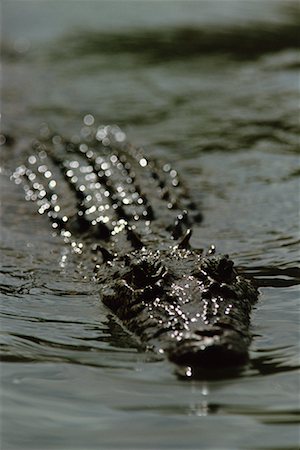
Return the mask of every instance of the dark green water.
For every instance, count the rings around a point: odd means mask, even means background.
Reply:
[[[299,448],[299,192],[300,161],[299,156],[299,4],[295,2],[265,1],[166,1],[148,2],[112,1],[28,1],[2,0],[2,131],[8,138],[1,151],[1,264],[1,450],[48,450],[135,449],[290,450]],[[250,364],[238,378],[184,382],[178,379],[171,364],[165,361],[156,361],[153,355],[138,351],[133,340],[101,304],[95,284],[91,282],[88,262],[73,254],[58,237],[52,235],[47,220],[35,213],[35,206],[24,201],[22,189],[10,181],[11,171],[20,163],[33,138],[45,122],[69,137],[78,133],[82,118],[91,113],[99,124],[115,123],[124,128],[132,141],[143,146],[147,153],[172,162],[202,205],[204,220],[194,231],[192,244],[203,249],[214,243],[219,252],[229,253],[237,264],[244,267],[259,280],[261,296],[252,316],[253,339]]]

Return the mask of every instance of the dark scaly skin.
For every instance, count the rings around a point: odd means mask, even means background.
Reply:
[[[127,142],[124,133],[117,127],[84,127],[81,131],[81,137],[73,142],[66,142],[59,136],[49,136],[34,143],[34,154],[29,157],[26,164],[19,167],[13,175],[15,182],[23,182],[27,200],[36,201],[40,213],[46,213],[52,221],[52,225],[79,254],[82,250],[82,244],[78,244],[78,238],[82,239],[96,255],[95,276],[99,283],[100,296],[105,305],[119,317],[125,326],[155,350],[167,355],[170,360],[181,366],[207,369],[239,366],[247,361],[251,336],[249,329],[251,307],[257,299],[257,291],[252,282],[244,278],[237,272],[228,256],[204,254],[202,250],[190,249],[191,225],[201,219],[200,215],[174,170],[168,164],[162,165],[148,159],[141,150],[133,147]]]

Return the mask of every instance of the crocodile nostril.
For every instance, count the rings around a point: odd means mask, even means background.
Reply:
[[[194,333],[195,335],[203,337],[210,337],[219,336],[223,334],[223,330],[221,329],[205,329],[201,330],[195,330]]]

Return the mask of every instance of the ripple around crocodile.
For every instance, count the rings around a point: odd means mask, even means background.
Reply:
[[[23,185],[26,199],[34,201],[40,214],[45,213],[52,222],[52,226],[78,254],[83,250],[81,240],[93,251],[95,262],[94,271],[102,301],[122,322],[126,328],[136,335],[149,347],[160,354],[164,354],[179,367],[189,367],[194,371],[223,369],[242,366],[248,359],[248,350],[251,340],[251,334],[249,329],[251,308],[257,299],[257,290],[251,281],[240,275],[227,255],[216,256],[214,246],[206,253],[198,249],[192,249],[189,242],[193,223],[201,221],[201,215],[175,170],[168,163],[162,164],[149,158],[142,150],[129,144],[123,131],[116,126],[82,127],[80,139],[69,141],[58,135],[49,134],[33,143],[33,153],[28,157],[27,162],[16,169],[12,177],[15,182]]]

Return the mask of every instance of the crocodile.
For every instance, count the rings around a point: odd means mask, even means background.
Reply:
[[[130,144],[124,132],[117,126],[101,126],[83,124],[78,135],[68,140],[60,135],[44,131],[43,136],[33,142],[27,161],[16,169],[12,176],[15,182],[23,185],[26,199],[34,201],[40,214],[46,214],[51,221],[53,229],[79,254],[87,244],[93,254],[94,277],[98,283],[100,296],[103,302],[128,330],[138,337],[145,346],[160,355],[164,355],[178,367],[187,367],[196,370],[213,370],[244,366],[249,358],[249,347],[252,337],[250,330],[250,316],[251,310],[258,297],[258,291],[253,281],[242,275],[228,255],[217,255],[213,245],[207,250],[192,248],[190,241],[193,225],[201,221],[201,213],[175,169],[169,163],[163,163],[149,157],[143,149]]]

